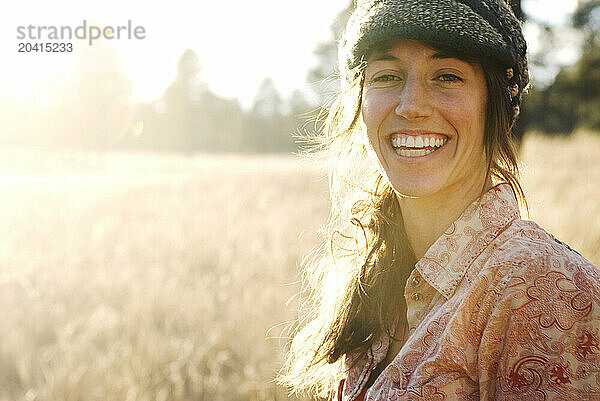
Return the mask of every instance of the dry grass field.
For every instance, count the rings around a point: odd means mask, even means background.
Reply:
[[[304,254],[317,244],[316,231],[328,216],[327,184],[320,169],[283,156],[166,156],[110,153],[93,157],[80,153],[4,149],[0,155],[0,401],[174,400],[261,401],[286,399],[286,392],[271,381],[281,363],[285,339],[280,338],[285,323],[294,318],[299,265]],[[571,138],[551,139],[530,135],[523,144],[523,181],[534,220],[600,266],[600,135],[579,134]]]

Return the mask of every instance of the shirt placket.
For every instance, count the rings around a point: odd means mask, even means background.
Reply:
[[[410,334],[417,327],[425,313],[429,303],[428,296],[430,291],[427,291],[427,287],[430,287],[424,279],[422,278],[417,269],[413,269],[405,287],[405,299],[407,307],[407,320]]]

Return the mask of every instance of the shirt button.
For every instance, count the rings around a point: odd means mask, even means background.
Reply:
[[[421,294],[419,293],[416,293],[412,294],[412,299],[415,301],[419,301],[421,298]]]
[[[419,276],[415,276],[412,280],[412,285],[415,286],[419,285],[420,283],[420,278]]]

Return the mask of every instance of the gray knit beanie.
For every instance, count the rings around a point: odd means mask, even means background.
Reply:
[[[491,60],[507,71],[508,86],[507,90],[513,109],[512,122],[514,122],[519,112],[521,96],[529,81],[526,53],[526,43],[523,36],[520,23],[505,0],[357,0],[356,8],[349,20],[339,45],[340,69],[344,83],[349,83],[356,77],[351,75],[351,71],[365,60],[368,52],[374,45],[394,39],[409,39],[423,41],[439,49],[453,54]]]

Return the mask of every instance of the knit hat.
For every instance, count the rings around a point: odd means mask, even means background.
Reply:
[[[523,36],[520,23],[505,0],[357,0],[356,8],[349,20],[339,45],[340,70],[344,81],[349,84],[356,77],[351,75],[351,70],[360,65],[366,58],[368,52],[374,45],[393,39],[403,39],[420,40],[452,54],[482,58],[493,60],[506,71],[508,82],[508,93],[514,111],[511,122],[514,122],[519,112],[521,96],[529,81],[526,53],[526,43]]]

